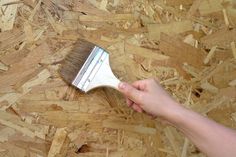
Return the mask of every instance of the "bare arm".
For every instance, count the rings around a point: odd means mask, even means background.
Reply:
[[[204,153],[210,157],[232,157],[236,156],[236,133],[234,130],[224,127],[224,126],[217,123],[190,110],[184,108],[178,109],[174,112],[172,116],[168,117],[166,117],[168,121],[172,123],[175,127],[181,131]]]
[[[138,112],[142,112],[144,111],[154,116],[158,116],[168,121],[175,127],[181,131],[186,136],[204,153],[210,157],[232,157],[236,156],[236,131],[225,127],[199,114],[185,108],[180,105],[170,97],[158,83],[153,79],[148,79],[135,82],[131,85],[125,83],[121,83],[119,87],[121,92],[126,96],[126,100],[128,105]]]

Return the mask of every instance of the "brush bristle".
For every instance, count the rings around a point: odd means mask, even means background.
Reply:
[[[62,64],[62,66],[59,72],[61,76],[67,83],[71,84],[82,67],[88,57],[92,51],[95,46],[97,46],[92,43],[84,40],[79,39],[74,45],[73,49],[72,50],[66,57]]]

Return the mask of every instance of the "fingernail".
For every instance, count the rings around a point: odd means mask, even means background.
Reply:
[[[120,90],[121,89],[125,89],[125,83],[124,82],[120,82],[119,85]]]

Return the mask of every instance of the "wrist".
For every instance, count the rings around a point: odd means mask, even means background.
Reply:
[[[185,114],[187,109],[178,103],[174,101],[170,102],[167,106],[167,108],[168,108],[166,112],[162,117],[163,118],[169,122],[173,124],[176,124],[181,122]]]

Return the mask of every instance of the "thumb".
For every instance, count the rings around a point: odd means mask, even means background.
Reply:
[[[119,83],[118,87],[119,91],[129,98],[130,99],[136,103],[139,103],[141,101],[140,98],[141,93],[142,95],[141,91],[138,90],[129,84],[124,82],[120,82],[122,83]]]

